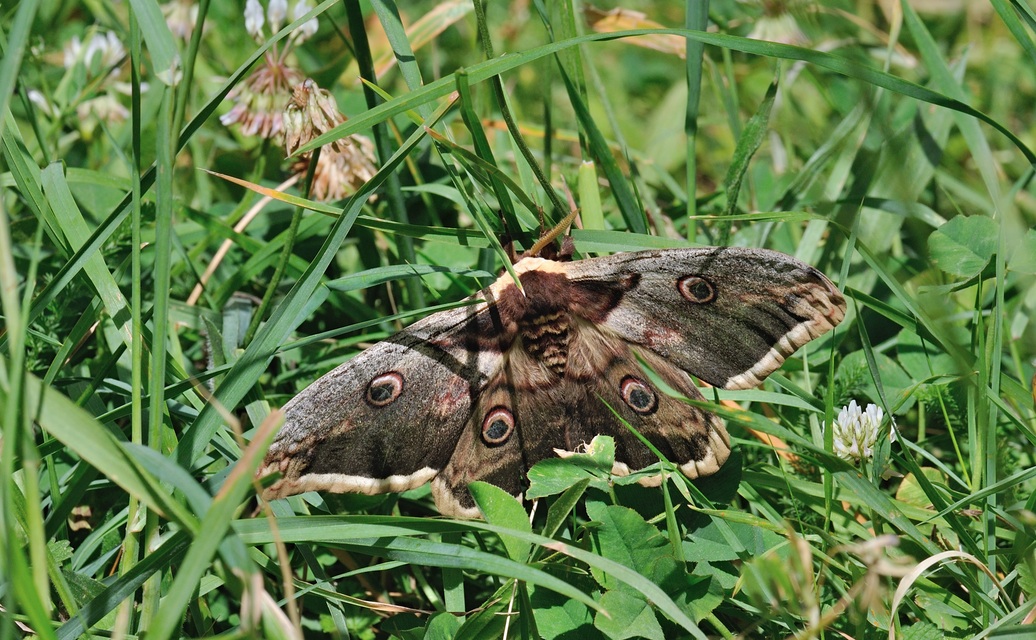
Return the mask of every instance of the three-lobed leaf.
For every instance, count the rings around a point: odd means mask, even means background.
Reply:
[[[995,252],[998,245],[999,224],[994,220],[982,215],[968,216],[958,215],[937,229],[929,236],[928,243],[931,258],[933,263],[946,273],[964,278],[968,278],[978,275],[985,267]]]

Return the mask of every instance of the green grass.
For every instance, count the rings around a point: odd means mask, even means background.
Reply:
[[[315,6],[318,34],[295,47],[287,42],[299,19],[257,45],[246,32],[238,3],[201,4],[205,28],[186,41],[169,30],[156,2],[54,4],[23,0],[0,17],[0,592],[0,638],[149,637],[563,638],[804,637],[1026,637],[1036,619],[1036,379],[1036,192],[1032,184],[1036,142],[1036,13],[1024,2],[993,0],[918,15],[908,4],[888,15],[862,1],[786,2],[803,39],[796,47],[746,37],[769,20],[761,5],[724,0],[708,3],[708,33],[680,28],[704,24],[701,3],[641,2],[632,7],[665,29],[629,19],[618,33],[594,33],[576,3],[449,3],[327,2]],[[574,240],[581,255],[695,244],[762,246],[793,254],[831,275],[849,299],[848,317],[831,335],[815,340],[757,390],[714,393],[737,447],[720,474],[692,484],[677,474],[657,490],[610,478],[607,446],[577,461],[545,463],[531,474],[534,516],[491,484],[473,488],[485,522],[437,519],[427,486],[398,496],[310,495],[257,503],[253,475],[279,423],[275,409],[323,373],[420,316],[455,304],[503,269],[505,233],[525,247],[567,212],[563,179],[584,209]],[[280,146],[219,123],[263,53],[289,50],[288,63],[332,93],[349,120],[309,144],[308,150],[357,132],[373,139],[378,172],[347,200],[321,203],[306,197],[306,175],[275,199],[260,199],[292,174]],[[880,405],[886,416],[874,458],[856,466],[835,457],[829,424],[850,400]],[[112,30],[124,45],[121,57],[62,65],[66,43]],[[123,106],[125,119],[101,117],[99,97]],[[779,437],[791,457],[752,436],[748,428]],[[640,45],[689,46],[691,61]],[[403,30],[428,12],[420,30]]]

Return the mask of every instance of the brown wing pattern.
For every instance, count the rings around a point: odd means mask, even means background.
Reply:
[[[835,326],[844,317],[845,303],[839,291],[818,271],[786,255],[759,249],[707,248],[633,253],[566,263],[529,257],[514,265],[524,288],[521,292],[507,274],[474,298],[475,306],[432,315],[319,379],[285,406],[286,422],[259,472],[279,471],[282,477],[265,492],[271,498],[312,490],[368,492],[403,491],[433,479],[433,494],[442,513],[470,517],[479,515],[466,487],[473,480],[489,481],[517,496],[523,492],[528,467],[560,450],[574,451],[602,433],[616,440],[616,473],[628,473],[657,463],[657,456],[625,425],[630,425],[691,478],[715,473],[729,456],[729,439],[719,418],[663,393],[651,384],[645,366],[683,396],[703,399],[689,376],[732,389],[757,385],[799,347]]]
[[[530,356],[518,343],[505,356],[505,371],[487,387],[461,437],[451,460],[433,482],[433,492],[437,505],[444,514],[476,518],[478,511],[465,487],[477,479],[498,485],[517,497],[524,492],[527,470],[539,460],[557,455],[556,451],[579,451],[597,435],[608,435],[616,440],[616,474],[625,475],[657,463],[660,459],[629,428],[641,433],[666,459],[676,462],[684,474],[692,478],[715,473],[730,455],[729,438],[720,420],[713,415],[663,393],[654,386],[638,360],[638,356],[671,387],[691,398],[704,399],[685,373],[650,352],[636,352],[621,340],[590,325],[579,325],[572,335],[568,363],[579,362],[560,378]],[[641,478],[641,484],[658,485],[660,475]]]

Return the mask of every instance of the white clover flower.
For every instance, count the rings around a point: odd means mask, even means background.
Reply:
[[[64,68],[71,68],[80,60],[88,69],[96,63],[101,69],[113,67],[125,57],[126,53],[125,49],[115,32],[109,31],[105,34],[94,33],[85,45],[81,41],[78,36],[74,36],[64,47]]]
[[[58,111],[39,90],[33,89],[28,91],[28,98],[37,108],[48,116],[53,117],[58,116]]]
[[[267,12],[267,17],[269,21],[272,33],[278,32],[283,25],[288,12],[288,7],[287,0],[270,0]]]
[[[833,445],[835,454],[846,460],[855,461],[872,458],[874,454],[874,448],[877,441],[880,426],[884,416],[883,410],[875,404],[868,404],[865,410],[861,410],[854,399],[849,405],[842,408],[833,424]],[[890,429],[890,443],[897,439],[894,429]]]
[[[87,48],[86,59],[90,60],[92,56],[99,53],[101,57],[102,66],[113,66],[122,60],[126,55],[126,50],[116,34],[112,31],[108,31],[104,36],[96,35],[92,38],[90,43]]]
[[[315,17],[302,24],[298,29],[298,41],[301,42],[313,36],[318,31],[318,21]],[[307,0],[300,0],[296,4],[293,10],[293,20],[297,20],[309,12],[312,8]]]
[[[77,58],[82,49],[82,42],[78,36],[73,36],[71,40],[64,46],[64,65],[66,69],[74,66]]]
[[[244,12],[246,31],[254,38],[261,41],[265,22],[265,16],[259,0],[247,0]]]
[[[80,121],[85,121],[91,114],[106,122],[115,123],[125,121],[130,115],[129,110],[119,102],[117,98],[109,94],[105,94],[81,103],[76,107],[77,116]]]
[[[173,35],[185,40],[189,39],[196,25],[199,11],[199,6],[191,0],[175,0],[161,6],[161,10]]]
[[[748,37],[752,39],[802,46],[807,45],[809,40],[799,26],[794,15],[787,13],[771,16],[763,16],[757,19]]]

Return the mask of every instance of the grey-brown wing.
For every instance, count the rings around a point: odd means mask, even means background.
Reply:
[[[730,453],[729,439],[721,421],[712,414],[665,394],[651,383],[641,360],[673,389],[689,397],[702,398],[686,373],[649,351],[638,352],[605,330],[584,324],[574,328],[569,356],[570,369],[562,379],[554,378],[524,351],[516,348],[507,353],[503,370],[488,386],[480,398],[448,464],[432,483],[436,504],[444,514],[475,518],[479,513],[466,487],[476,479],[494,484],[519,497],[524,491],[528,469],[540,460],[557,455],[557,451],[579,451],[597,435],[611,435],[616,441],[616,474],[624,475],[659,462],[659,458],[630,428],[644,436],[656,450],[692,479],[717,472]],[[644,476],[641,484],[656,485],[660,476]]]
[[[447,463],[470,415],[473,402],[501,365],[501,351],[494,341],[504,336],[493,334],[492,308],[482,302],[475,305],[433,314],[383,342],[374,345],[311,384],[284,406],[285,423],[268,452],[259,475],[278,470],[282,477],[265,491],[266,498],[276,498],[312,490],[374,494],[404,491],[429,481]]]
[[[845,316],[845,300],[837,288],[818,270],[792,257],[772,250],[710,247],[629,253],[563,264],[563,271],[574,287],[592,293],[606,286],[622,290],[609,310],[594,309],[590,320],[608,329],[626,341],[652,351],[683,370],[714,385],[733,389],[755,387],[799,347],[835,327]]]

